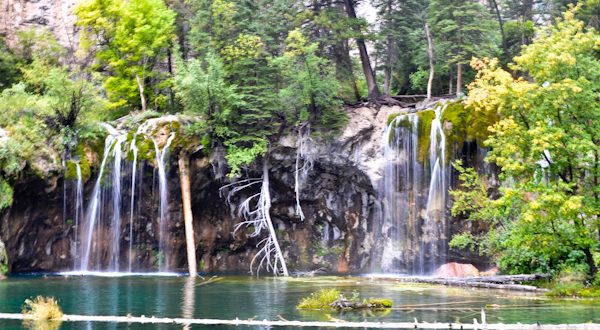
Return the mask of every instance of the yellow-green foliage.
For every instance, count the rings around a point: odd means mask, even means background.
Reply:
[[[337,300],[340,296],[340,292],[336,289],[322,289],[306,297],[301,299],[300,303],[297,306],[297,308],[302,309],[326,309],[331,308],[330,304]]]
[[[376,298],[372,298],[368,300],[368,304],[372,306],[370,307],[376,309],[381,309],[392,308],[393,306],[393,301],[390,299]]]
[[[56,299],[52,297],[37,296],[33,299],[26,299],[23,306],[22,311],[23,314],[29,316],[35,320],[59,320],[63,317],[63,313]]]

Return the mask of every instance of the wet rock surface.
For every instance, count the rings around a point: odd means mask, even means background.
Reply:
[[[367,108],[349,109],[349,123],[337,138],[314,142],[309,151],[314,166],[300,182],[300,201],[305,218],[301,220],[295,209],[296,138],[292,136],[285,137],[273,149],[270,158],[270,184],[272,200],[271,217],[289,269],[295,271],[322,270],[326,272],[347,273],[371,272],[375,267],[379,237],[375,237],[373,227],[376,222],[378,197],[377,185],[382,175],[381,139],[389,115],[404,111],[397,107],[383,107],[379,110]],[[48,180],[33,179],[20,181],[15,187],[14,205],[0,216],[0,239],[5,240],[11,272],[73,270],[76,257],[76,227],[74,221],[74,182],[50,175]],[[227,201],[227,190],[220,189],[230,181],[225,178],[219,152],[215,151],[210,159],[198,153],[192,155],[190,164],[192,204],[199,270],[205,272],[248,272],[252,261],[257,252],[256,246],[263,237],[251,237],[248,230],[241,228],[234,233],[235,225],[241,221],[236,207],[244,197],[257,192],[257,187],[241,191]],[[140,163],[142,176],[137,179],[143,182],[141,196],[133,227],[132,269],[142,271],[156,270],[161,257],[158,253],[159,204],[156,172],[153,159]],[[186,271],[185,239],[177,158],[178,151],[173,149],[168,169],[168,230],[170,234],[170,270]],[[122,263],[129,259],[129,209],[125,206],[122,213],[121,238]],[[98,170],[84,184],[85,205],[87,206]],[[149,131],[161,133],[160,122],[174,122],[169,120],[153,120],[148,126]],[[261,173],[259,164],[247,170],[247,176],[259,178]],[[123,196],[130,196],[131,187],[125,184],[122,192]],[[109,239],[100,239],[94,244],[109,245]],[[90,159],[101,159],[102,155],[85,156]],[[130,170],[123,170],[123,176],[131,175]],[[456,255],[456,262],[464,256]],[[124,262],[120,268],[127,271]]]

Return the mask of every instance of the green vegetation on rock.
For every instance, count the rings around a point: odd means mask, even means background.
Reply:
[[[462,190],[453,194],[456,203],[452,213],[460,212],[468,218],[483,221],[490,230],[472,234],[481,251],[495,258],[501,270],[507,273],[546,273],[557,275],[573,269],[586,275],[577,280],[555,282],[559,295],[570,295],[575,291],[586,289],[585,282],[594,280],[598,274],[599,229],[597,217],[600,212],[598,181],[600,174],[600,161],[598,143],[600,139],[600,104],[597,99],[600,92],[600,32],[587,26],[575,17],[582,7],[574,7],[553,25],[539,30],[532,44],[526,46],[510,67],[513,73],[505,71],[495,59],[472,60],[472,65],[478,72],[465,103],[468,110],[484,114],[497,114],[500,120],[491,127],[485,145],[491,149],[486,160],[499,166],[500,187],[496,193],[489,192],[475,171],[457,168],[461,174]],[[454,246],[470,247],[464,234]],[[580,282],[573,287],[565,282]],[[594,288],[585,294],[593,295]]]

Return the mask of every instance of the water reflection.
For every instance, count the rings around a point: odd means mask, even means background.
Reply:
[[[183,286],[182,295],[182,302],[181,306],[182,312],[182,318],[193,318],[195,303],[195,298],[196,278],[188,277],[185,281]],[[183,326],[183,330],[188,330],[192,327],[188,324]]]

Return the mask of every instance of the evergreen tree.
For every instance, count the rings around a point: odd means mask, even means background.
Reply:
[[[381,62],[384,75],[384,94],[389,95],[394,87],[401,93],[406,93],[411,89],[409,75],[417,70],[428,70],[426,62],[420,63],[422,59],[417,59],[422,52],[426,51],[427,43],[424,28],[426,16],[427,1],[411,0],[376,0],[372,3],[377,9],[380,27],[376,44],[377,55]]]
[[[436,44],[445,51],[443,55],[447,64],[456,67],[456,94],[461,96],[463,85],[463,75],[464,65],[468,63],[473,56],[482,56],[491,55],[494,50],[494,24],[485,8],[477,0],[431,0],[429,7],[429,18],[433,35],[437,40]]]

